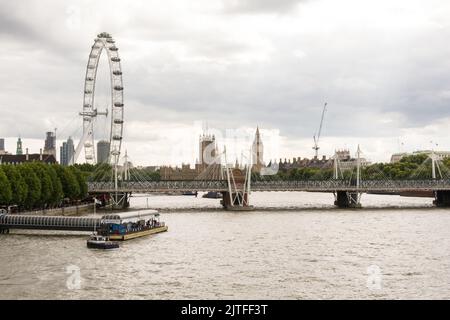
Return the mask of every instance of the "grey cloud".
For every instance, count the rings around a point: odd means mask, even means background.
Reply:
[[[230,0],[223,0],[224,7],[224,11],[230,13],[243,13],[247,14],[258,13],[285,13],[293,9],[301,2],[305,2],[307,0]]]
[[[230,17],[229,12],[245,12],[249,14],[264,12],[287,12],[297,5],[299,1],[244,1],[235,6],[229,5],[225,14],[211,13],[220,23],[190,24],[196,16],[152,16],[152,5],[128,12],[129,18],[121,22],[95,9],[95,16],[90,16],[90,5],[81,6],[81,25],[79,30],[67,30],[65,16],[67,7],[47,0],[45,8],[36,7],[31,20],[27,19],[21,6],[17,7],[14,2],[0,13],[0,31],[4,36],[0,50],[3,68],[0,78],[4,86],[0,94],[2,102],[2,124],[0,136],[22,135],[41,139],[45,131],[58,124],[62,134],[71,135],[82,121],[67,125],[76,116],[82,105],[82,88],[87,57],[94,38],[99,31],[107,30],[115,37],[121,54],[125,86],[125,120],[130,122],[150,120],[191,123],[197,120],[206,120],[213,126],[225,129],[248,125],[280,129],[282,134],[290,138],[310,138],[317,129],[323,102],[328,101],[330,107],[325,120],[324,135],[336,137],[352,136],[365,137],[397,136],[402,128],[420,127],[449,116],[450,54],[446,40],[450,35],[450,29],[420,31],[405,38],[401,32],[382,32],[370,29],[321,32],[295,32],[295,24],[279,32],[269,32],[248,26],[253,35],[261,37],[274,50],[267,53],[266,59],[251,58],[264,51],[250,39],[239,38],[239,31],[225,29],[230,19],[238,19],[243,17]],[[294,56],[296,49],[305,52],[303,57]],[[241,61],[240,56],[250,56],[249,61]],[[48,22],[48,15],[55,18]],[[159,138],[151,135],[151,141]]]
[[[1,9],[0,14],[0,36],[4,38],[23,38],[27,39],[34,38],[35,34],[32,29],[28,27],[25,23],[15,18],[11,13],[12,12],[7,12]]]

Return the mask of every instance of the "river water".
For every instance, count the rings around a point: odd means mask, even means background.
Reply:
[[[388,299],[408,299],[421,298],[450,299],[450,209],[432,208],[430,198],[409,198],[394,196],[362,195],[363,210],[337,209],[333,207],[333,196],[329,194],[293,192],[289,193],[262,193],[254,192],[250,200],[258,209],[252,212],[228,212],[221,210],[218,199],[205,199],[186,196],[145,196],[132,199],[132,208],[157,208],[162,211],[161,217],[169,226],[168,232],[121,243],[121,248],[110,252],[86,249],[86,234],[65,232],[21,231],[17,230],[8,235],[0,235],[0,299],[210,299],[354,299],[365,298]]]

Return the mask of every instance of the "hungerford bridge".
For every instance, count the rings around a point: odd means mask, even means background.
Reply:
[[[368,180],[362,179],[361,168],[361,152],[358,146],[355,170],[355,175],[345,178],[338,157],[333,157],[334,169],[332,178],[324,180],[270,180],[270,176],[261,175],[257,180],[251,175],[253,166],[250,162],[242,169],[232,167],[227,164],[226,151],[216,156],[212,164],[206,167],[200,175],[194,180],[172,180],[150,181],[144,177],[134,175],[127,166],[129,162],[126,156],[120,175],[116,172],[115,177],[119,176],[120,180],[110,181],[92,181],[88,183],[88,192],[93,195],[103,195],[103,198],[110,198],[114,207],[126,207],[129,203],[130,194],[171,193],[184,193],[200,191],[209,192],[220,192],[222,196],[222,204],[225,209],[234,210],[251,210],[250,195],[252,191],[291,192],[314,192],[333,193],[335,198],[334,204],[341,208],[361,208],[361,194],[366,193],[391,194],[403,194],[434,197],[434,204],[438,206],[450,206],[450,179],[443,177],[440,161],[433,152],[427,160],[431,160],[431,179],[416,179],[394,180],[390,179]],[[225,161],[223,165],[221,159],[224,155]],[[252,159],[251,155],[248,159]]]
[[[333,193],[335,197],[335,205],[342,208],[349,207],[361,207],[361,193],[379,193],[398,194],[402,193],[417,194],[428,194],[435,197],[434,203],[438,206],[450,206],[450,179],[431,179],[429,180],[363,180],[357,185],[346,180],[319,180],[287,181],[256,181],[249,183],[233,183],[229,184],[228,180],[164,181],[130,182],[121,182],[116,189],[114,183],[108,182],[90,182],[88,186],[90,194],[110,194],[117,199],[118,204],[125,200],[133,193],[160,193],[173,192],[212,191],[221,192],[223,196],[222,204],[228,209],[243,209],[250,205],[249,198],[250,191],[296,191]]]
[[[335,193],[335,204],[340,207],[359,207],[361,194],[373,192],[384,193],[424,193],[435,197],[435,204],[441,206],[450,205],[450,179],[437,179],[435,161],[433,159],[432,180],[365,180],[361,179],[360,161],[357,160],[356,177],[352,179],[343,179],[338,170],[339,162],[335,159],[335,171],[334,178],[329,180],[289,181],[251,181],[251,159],[244,170],[238,170],[228,167],[225,149],[223,154],[225,158],[224,165],[219,165],[220,178],[218,175],[205,177],[191,181],[148,181],[141,179],[137,182],[132,182],[127,179],[128,168],[124,170],[125,174],[119,175],[118,164],[120,156],[124,129],[124,86],[122,76],[121,60],[119,56],[119,49],[115,41],[109,33],[102,32],[95,38],[89,54],[84,81],[82,115],[83,134],[70,162],[75,164],[83,149],[86,163],[96,163],[95,154],[95,125],[97,116],[110,116],[109,137],[109,162],[113,169],[111,181],[103,182],[90,182],[88,186],[89,193],[93,195],[107,195],[112,201],[113,206],[119,207],[128,206],[129,195],[138,193],[208,191],[217,191],[222,193],[223,198],[222,203],[225,208],[243,210],[250,207],[249,194],[253,191],[302,191]],[[95,106],[95,92],[98,67],[103,53],[108,60],[111,85],[111,97],[110,108],[100,113]],[[358,147],[358,160],[360,151]]]

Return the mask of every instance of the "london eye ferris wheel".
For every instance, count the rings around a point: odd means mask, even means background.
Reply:
[[[110,113],[111,122],[109,128],[109,153],[108,162],[113,165],[117,165],[120,156],[123,133],[124,114],[123,93],[123,86],[121,62],[115,40],[106,31],[98,34],[91,49],[88,60],[85,77],[83,103],[83,108],[81,113],[83,124],[83,135],[75,151],[74,163],[80,155],[82,149],[84,149],[85,161],[91,164],[95,164],[96,160],[94,132],[95,120],[100,114],[106,116]],[[95,105],[95,91],[100,58],[103,52],[106,52],[109,67],[110,89],[111,101],[109,110],[102,112],[98,111]]]

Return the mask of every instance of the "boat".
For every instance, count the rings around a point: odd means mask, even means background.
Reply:
[[[115,242],[110,241],[107,237],[100,235],[92,234],[88,240],[87,241],[87,247],[91,249],[114,249],[119,248],[119,244]]]
[[[104,215],[101,219],[101,227],[99,231],[103,236],[107,236],[110,240],[119,241],[123,241],[167,231],[169,230],[165,223],[160,221],[160,214],[155,210],[143,210],[141,211],[135,211],[111,214]]]
[[[182,192],[182,195],[187,196],[193,196],[197,197],[198,193],[197,191],[185,191],[187,192]]]
[[[222,194],[223,193],[214,191],[210,191],[206,193],[202,196],[202,198],[206,198],[217,199],[222,198]]]
[[[110,240],[107,236],[99,234],[96,231],[96,224],[94,223],[93,233],[92,233],[90,237],[87,241],[87,247],[91,249],[114,249],[119,248],[119,244],[111,241]],[[94,217],[96,214],[96,207],[99,201],[94,197],[93,199],[94,201]]]

